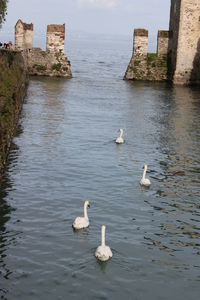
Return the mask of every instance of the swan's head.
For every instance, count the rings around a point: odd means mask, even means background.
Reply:
[[[101,228],[102,232],[105,232],[106,228],[105,224],[104,226],[103,224]]]
[[[85,207],[89,207],[90,209],[90,204],[88,200],[86,200],[84,204]]]
[[[123,133],[123,129],[119,129],[119,131],[122,135]]]
[[[145,163],[144,168],[144,170],[147,171],[147,165]]]

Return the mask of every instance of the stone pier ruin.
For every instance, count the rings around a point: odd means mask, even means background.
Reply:
[[[134,39],[133,54],[125,74],[124,78],[130,80],[139,80],[162,81],[167,80],[176,84],[188,85],[193,84],[200,84],[200,0],[171,0],[169,31],[158,31],[157,53],[147,53],[148,35],[148,31],[144,29],[134,29]]]
[[[20,20],[19,19],[15,26],[15,51],[21,51],[23,55],[26,62],[29,75],[48,76],[64,77],[71,78],[72,76],[70,66],[70,62],[67,57],[64,51],[65,37],[65,24],[61,25],[52,24],[47,26],[46,51],[44,51],[40,48],[33,48],[33,24],[27,24]]]
[[[125,74],[125,79],[134,80],[162,81],[167,80],[167,61],[168,41],[169,31],[158,31],[157,44],[157,53],[148,53],[148,30],[144,29],[134,29],[134,37],[133,54]]]

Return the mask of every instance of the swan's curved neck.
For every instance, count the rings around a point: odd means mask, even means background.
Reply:
[[[101,233],[101,246],[105,246],[105,226],[102,226]]]
[[[145,179],[146,175],[146,173],[147,169],[145,167],[144,169],[142,178]]]
[[[84,218],[88,219],[87,208],[87,203],[85,203],[84,206]]]
[[[120,138],[122,138],[123,132],[124,131],[120,131]]]

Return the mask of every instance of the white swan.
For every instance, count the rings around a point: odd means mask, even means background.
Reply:
[[[123,129],[119,129],[120,135],[116,140],[117,145],[118,144],[120,144],[124,143],[124,141],[122,137],[123,133]]]
[[[145,178],[147,169],[147,165],[145,163],[144,168],[143,175],[141,179],[140,184],[143,186],[149,187],[151,184],[150,180],[147,178]]]
[[[87,213],[87,207],[90,207],[90,205],[89,201],[86,200],[84,203],[84,217],[77,217],[74,221],[72,227],[75,229],[80,229],[87,228],[89,225],[89,221]]]
[[[106,261],[110,259],[113,255],[111,250],[110,247],[105,245],[105,232],[106,226],[104,225],[102,225],[101,230],[101,245],[96,249],[95,256],[98,260],[102,261]]]

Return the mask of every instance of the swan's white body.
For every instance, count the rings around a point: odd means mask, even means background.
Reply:
[[[74,221],[72,227],[77,230],[80,229],[87,228],[89,225],[89,221],[87,213],[87,207],[90,207],[89,201],[85,201],[84,204],[84,217],[77,217]]]
[[[119,129],[120,133],[120,136],[116,139],[116,143],[119,144],[125,143],[124,142],[124,141],[122,137],[123,133],[123,129]]]
[[[106,261],[110,259],[113,255],[111,250],[110,247],[105,245],[105,231],[106,227],[104,224],[101,229],[101,245],[96,249],[95,256],[98,260],[102,261]]]
[[[149,179],[144,176],[146,176],[147,166],[148,165],[144,165],[144,169],[142,178],[140,182],[141,185],[144,186],[148,187],[152,184],[151,183]]]

